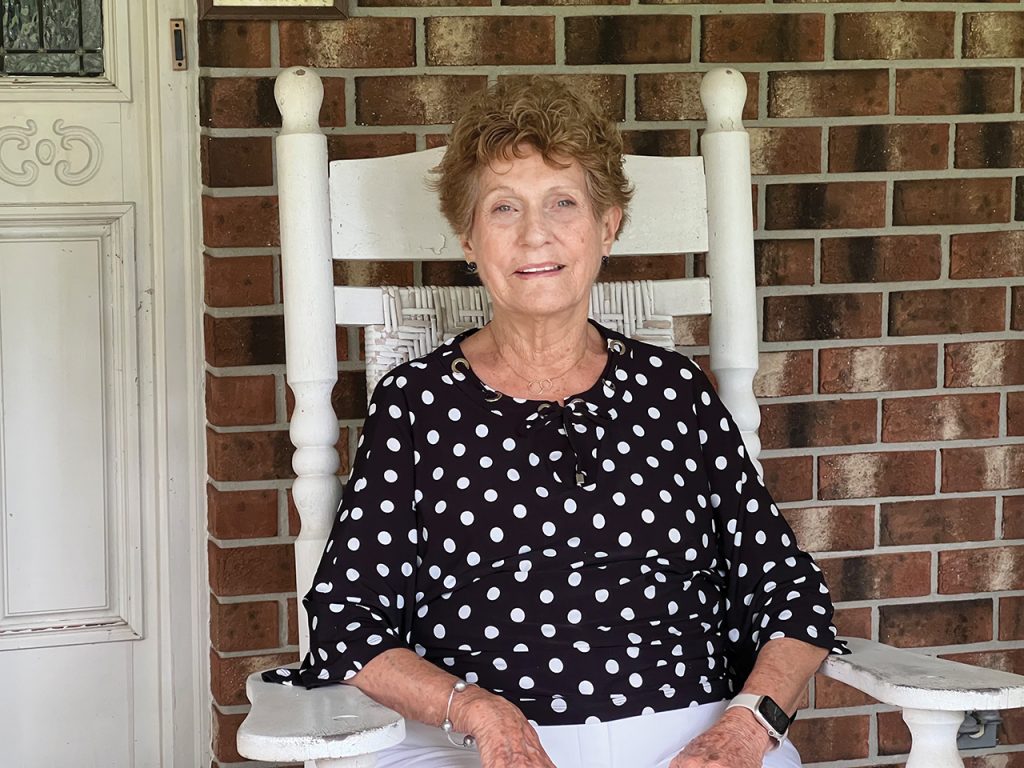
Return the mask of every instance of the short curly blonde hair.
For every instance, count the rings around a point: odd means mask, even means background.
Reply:
[[[526,80],[500,81],[472,97],[453,128],[443,160],[434,170],[431,185],[439,194],[441,211],[457,234],[464,235],[471,231],[477,199],[479,171],[497,160],[508,160],[521,154],[521,144],[533,146],[549,164],[561,167],[566,159],[578,161],[584,171],[591,200],[598,218],[615,205],[624,212],[616,238],[628,219],[627,209],[633,190],[623,171],[622,139],[614,122],[602,115],[593,103],[555,78],[536,76]]]

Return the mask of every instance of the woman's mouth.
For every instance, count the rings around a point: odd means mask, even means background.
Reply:
[[[540,275],[556,273],[562,270],[565,265],[550,263],[545,264],[527,265],[516,270],[516,274],[526,276]]]

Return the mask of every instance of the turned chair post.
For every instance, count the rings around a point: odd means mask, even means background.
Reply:
[[[286,375],[295,400],[289,435],[296,449],[291,463],[297,475],[291,491],[301,522],[295,552],[300,657],[309,650],[308,624],[301,600],[311,583],[341,498],[341,484],[338,477],[339,459],[336,448],[340,430],[330,397],[338,377],[330,225],[327,143],[318,119],[324,91],[320,78],[310,70],[294,69],[280,74],[274,90],[283,121],[281,133],[276,139],[281,237],[283,297],[285,307]]]

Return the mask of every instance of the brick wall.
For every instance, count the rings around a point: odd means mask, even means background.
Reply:
[[[346,22],[207,22],[200,27],[204,192],[211,623],[215,758],[223,766],[239,761],[232,740],[246,707],[242,684],[246,673],[294,657],[296,646],[290,541],[297,523],[286,494],[292,476],[285,420],[291,402],[285,388],[272,139],[279,121],[272,94],[273,77],[281,66],[310,65],[324,75],[327,95],[322,115],[333,158],[408,152],[439,144],[464,95],[494,77],[556,72],[595,96],[622,125],[632,152],[674,154],[695,151],[702,112],[696,92],[700,74],[715,63],[736,64],[746,75],[756,189],[757,263],[764,352],[756,389],[764,404],[765,473],[805,547],[818,553],[838,600],[841,631],[1024,673],[1024,215],[1024,119],[1021,115],[1024,16],[1013,3],[718,3],[551,0],[360,0]],[[820,681],[794,731],[808,762],[895,766],[908,744],[900,719],[838,684]],[[339,334],[340,379],[334,402],[342,419],[342,469],[364,410],[357,344]],[[452,264],[337,265],[339,284],[459,280]],[[618,260],[612,276],[676,276],[702,270],[701,258]],[[701,355],[706,324],[679,323],[679,341]],[[972,768],[1024,766],[1024,751],[973,760]],[[1003,743],[1024,743],[1024,717],[1008,712]]]

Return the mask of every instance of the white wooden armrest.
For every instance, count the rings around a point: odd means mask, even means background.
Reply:
[[[250,712],[238,730],[236,743],[239,754],[249,759],[272,762],[316,761],[318,768],[352,768],[375,765],[374,753],[399,743],[405,738],[404,720],[400,715],[374,701],[353,686],[334,685],[308,690],[301,687],[264,682],[259,672],[247,678],[246,693],[252,706]]]
[[[828,656],[820,670],[821,674],[849,685],[884,703],[903,708],[956,711],[989,710],[1024,707],[1024,676],[990,669],[976,667],[862,639],[846,638],[852,653],[846,656]]]

